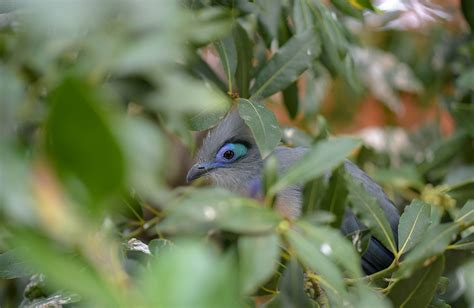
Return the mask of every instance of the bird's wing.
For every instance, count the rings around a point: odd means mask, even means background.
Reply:
[[[398,242],[398,230],[399,214],[397,209],[384,192],[382,188],[370,178],[367,174],[354,164],[347,159],[344,163],[345,171],[361,183],[366,191],[377,200],[378,205],[382,208],[391,226],[395,238],[395,242]],[[393,254],[386,248],[374,237],[371,237],[368,248],[362,257],[362,266],[365,273],[370,274],[381,270],[389,266],[393,260]],[[303,156],[307,152],[307,148],[297,148],[277,147],[272,154],[279,159],[280,171],[281,173],[292,164]],[[302,197],[301,192],[302,186],[294,186],[286,189],[280,193],[282,203],[281,207],[285,208],[291,207],[296,210],[299,215]],[[347,209],[341,226],[341,231],[346,235],[366,228],[356,217],[350,209]],[[286,194],[291,198],[285,198]]]

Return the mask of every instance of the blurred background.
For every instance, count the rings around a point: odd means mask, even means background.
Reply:
[[[183,281],[166,271],[162,282],[153,280],[153,272],[142,279],[153,287],[143,287],[144,295],[132,288],[129,273],[137,273],[142,265],[128,254],[139,254],[140,250],[160,251],[170,243],[156,227],[164,216],[164,209],[181,202],[180,194],[188,188],[185,177],[206,130],[215,125],[236,102],[237,97],[248,97],[258,75],[282,46],[301,31],[307,3],[314,3],[318,39],[314,58],[309,49],[301,69],[277,90],[268,92],[260,100],[275,114],[282,131],[282,142],[289,146],[309,145],[329,135],[356,135],[363,139],[364,145],[350,157],[383,187],[400,211],[416,197],[434,205],[434,220],[444,221],[455,216],[459,207],[474,196],[474,6],[471,1],[449,0],[335,0],[331,1],[269,0],[105,1],[99,5],[93,1],[4,1],[0,2],[0,259],[0,305],[8,307],[37,305],[39,299],[59,305],[78,302],[77,295],[55,291],[66,287],[80,292],[94,301],[110,307],[118,303],[136,304],[136,297],[150,304],[161,286],[163,298],[197,296],[191,291],[185,296],[168,292],[164,285],[182,287]],[[454,269],[449,274],[450,283],[442,299],[456,308],[474,305],[467,278],[474,269],[459,269],[472,256],[468,253],[446,261]],[[215,292],[210,301],[223,291],[223,298],[232,298],[233,292],[219,288],[232,283],[233,267],[229,259],[189,247],[189,254],[203,261],[201,271],[214,273],[213,261],[222,263],[223,275],[214,274],[204,285]],[[222,54],[230,45],[237,58],[248,49],[247,85],[231,84]],[[53,281],[46,286],[44,276],[26,269],[23,261],[34,255],[32,262]],[[29,252],[17,252],[22,262],[8,255],[11,248],[33,243]],[[154,245],[125,245],[132,237]],[[66,252],[77,254],[81,258],[65,259]],[[166,264],[187,272],[169,259]],[[104,230],[106,235],[98,236],[93,230]],[[229,37],[236,40],[227,46]],[[236,74],[242,70],[236,63]],[[118,257],[110,252],[121,251]]]

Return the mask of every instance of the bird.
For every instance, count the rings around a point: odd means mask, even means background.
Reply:
[[[266,161],[270,157],[275,157],[278,163],[277,171],[280,174],[305,155],[308,151],[309,147],[287,147],[283,145],[277,146],[266,158],[262,158],[254,137],[251,131],[237,111],[233,110],[226,115],[223,120],[208,132],[196,156],[196,162],[189,170],[186,178],[187,182],[203,177],[208,178],[215,186],[224,188],[243,196],[257,198],[261,197],[261,183],[263,169]],[[378,184],[363,171],[349,160],[345,160],[343,164],[346,173],[362,184],[363,188],[376,199],[377,203],[382,209],[389,222],[397,242],[398,221],[400,217],[397,209]],[[361,257],[361,265],[364,272],[369,275],[386,268],[392,263],[394,256],[379,240],[372,236],[369,241],[368,247]],[[277,194],[275,209],[284,216],[290,219],[295,219],[301,215],[303,185],[294,185],[284,189]],[[367,228],[348,207],[346,208],[340,229],[344,236]]]

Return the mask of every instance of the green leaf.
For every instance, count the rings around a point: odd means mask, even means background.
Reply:
[[[375,11],[375,9],[372,4],[372,1],[370,0],[349,0],[349,1],[353,6],[361,9],[364,8],[373,11]]]
[[[457,200],[457,204],[463,204],[469,200],[470,199],[474,199],[474,177],[471,177],[471,178],[455,184],[449,184],[447,192],[448,195],[453,198]],[[470,169],[466,166],[463,166],[464,171],[468,171]]]
[[[463,271],[464,280],[466,284],[466,288],[467,292],[466,292],[465,296],[469,304],[472,306],[474,305],[474,261],[471,259],[472,260],[462,267]]]
[[[329,89],[328,87],[330,83],[330,77],[328,72],[323,66],[319,64],[314,63],[311,69],[305,72],[306,86],[304,97],[301,103],[302,112],[306,120],[313,121],[320,109],[324,98]]]
[[[228,91],[233,93],[233,77],[235,73],[237,66],[237,52],[235,43],[231,36],[225,38],[214,43],[214,45],[217,50],[219,54],[221,64],[224,70],[228,83]]]
[[[281,138],[281,132],[277,121],[274,114],[263,105],[247,99],[238,99],[238,111],[240,116],[245,122],[252,132],[262,157],[266,157],[278,144]]]
[[[67,252],[64,247],[59,246],[58,243],[39,235],[37,230],[16,229],[14,233],[15,244],[20,247],[18,257],[23,260],[29,263],[34,270],[43,273],[48,277],[49,285],[54,288],[61,289],[77,293],[100,306],[109,307],[115,307],[126,304],[125,298],[122,297],[117,284],[110,283],[110,277],[104,277],[97,269],[87,261],[87,258],[81,255],[73,255]],[[88,247],[92,251],[93,247]]]
[[[456,79],[456,86],[462,90],[467,91],[474,91],[474,65],[469,68],[464,70],[460,76]],[[467,108],[471,105],[465,104],[464,104]],[[474,18],[474,14],[473,12],[473,16]]]
[[[123,155],[120,147],[111,129],[109,122],[101,108],[102,100],[94,88],[80,80],[71,77],[63,80],[61,84],[51,93],[50,100],[52,104],[46,125],[46,147],[49,155],[62,175],[68,175],[72,174],[81,180],[92,196],[99,200],[103,199],[118,191],[122,186],[125,172]]]
[[[254,200],[250,199],[240,198],[227,191],[219,189],[200,189],[189,194],[178,198],[167,205],[167,209],[169,213],[166,217],[157,227],[159,231],[170,233],[176,233],[178,232],[196,234],[197,233],[207,233],[209,230],[217,228],[228,231],[244,234],[261,234],[271,232],[277,225],[281,221],[281,217],[275,212],[270,209],[264,208]]]
[[[425,174],[451,161],[454,156],[458,154],[465,144],[467,137],[465,133],[461,131],[457,131],[457,132],[445,140],[441,140],[436,142],[429,146],[429,147],[425,153],[425,158],[423,162],[418,166],[418,172],[421,174]]]
[[[356,213],[369,228],[377,239],[386,247],[396,255],[397,250],[392,230],[383,210],[379,206],[375,198],[370,195],[364,188],[362,184],[350,175],[346,174],[346,179],[349,191],[349,199]]]
[[[320,176],[322,177],[317,178],[306,183],[303,189],[303,208],[302,212],[304,216],[309,215],[318,209],[320,209],[323,198],[324,198],[326,189],[328,184],[326,182],[324,176]]]
[[[474,105],[471,104],[455,103],[450,106],[452,107],[451,108],[452,112],[458,123],[471,137],[474,137],[474,121],[471,120],[474,118]],[[474,84],[474,77],[472,83]]]
[[[363,16],[361,10],[357,9],[348,2],[350,1],[344,0],[331,0],[331,3],[340,11],[345,14],[361,20],[363,19]]]
[[[165,162],[167,158],[168,148],[169,150],[167,141],[160,131],[158,127],[149,120],[137,116],[124,119],[118,126],[121,145],[126,161],[128,184],[134,188],[141,196],[150,198],[157,197],[155,193],[159,191],[159,187],[163,185],[160,181],[158,175],[163,172],[166,166]]]
[[[283,101],[290,117],[290,118],[294,119],[298,113],[299,103],[297,82],[296,81],[292,83],[289,86],[283,90]]]
[[[398,239],[399,255],[401,255],[413,248],[420,240],[423,234],[427,229],[430,224],[430,216],[431,218],[430,210],[431,206],[428,204],[419,200],[413,200],[411,204],[406,207],[403,214],[401,215],[398,228],[398,233],[399,237]]]
[[[313,17],[310,13],[309,6],[308,8],[307,0],[294,0],[292,15],[292,19],[295,29],[296,34],[300,34],[304,32],[313,27]]]
[[[320,251],[341,267],[350,277],[357,278],[362,276],[359,256],[350,242],[342,235],[338,229],[334,229],[324,226],[316,226],[301,220],[296,226],[300,227],[307,239],[320,249]]]
[[[214,85],[220,90],[223,92],[227,92],[227,88],[223,81],[220,78],[209,65],[207,62],[202,59],[202,57],[196,57],[195,62],[191,63],[191,69],[194,74],[195,75],[200,78],[204,80],[209,81]]]
[[[307,267],[320,276],[319,282],[320,284],[328,294],[329,297],[340,303],[347,294],[347,292],[344,285],[342,272],[340,270],[333,262],[328,254],[331,254],[329,250],[329,242],[325,243],[325,246],[321,246],[314,243],[314,239],[306,234],[300,233],[293,229],[290,229],[284,234],[290,245],[295,252],[298,259]]]
[[[384,308],[388,308],[392,307],[390,301],[383,295],[372,288],[363,284],[359,283],[355,286],[355,290],[351,290],[351,297],[350,302],[353,307],[371,307]]]
[[[461,223],[465,225],[471,225],[474,221],[474,199],[466,202],[466,203],[461,209],[458,213],[456,217],[456,222]]]
[[[278,236],[274,233],[266,235],[258,236],[240,236],[238,242],[239,264],[241,286],[244,294],[253,294],[260,285],[264,283],[275,273],[278,266],[280,249]]]
[[[147,271],[143,273],[138,285],[146,304],[141,306],[148,307],[239,307],[239,290],[235,260],[228,255],[219,255],[216,249],[203,241],[179,240],[176,244],[176,249],[167,250],[158,257],[153,259]]]
[[[341,166],[333,172],[329,181],[329,185],[326,191],[323,199],[321,203],[320,209],[333,213],[335,217],[335,221],[331,225],[334,227],[339,228],[342,222],[345,211],[346,204],[348,192],[346,185],[346,182],[344,178],[344,167]]]
[[[233,37],[235,44],[237,52],[237,66],[235,74],[235,78],[240,97],[245,98],[249,98],[250,77],[250,73],[252,66],[253,51],[252,44],[246,31],[240,24],[241,23],[236,22],[233,31]]]
[[[282,175],[272,188],[271,193],[275,194],[280,190],[291,185],[304,183],[323,175],[344,161],[345,158],[360,145],[360,141],[356,139],[347,137],[339,137],[327,140],[323,140],[317,143],[309,149],[307,153]]]
[[[0,255],[0,279],[12,279],[27,276],[32,274],[32,272],[29,265],[27,261],[21,260],[18,256],[18,252],[15,252],[15,250],[10,250],[6,252],[1,254]]]
[[[427,260],[427,259],[440,254],[444,251],[452,240],[454,235],[459,231],[459,225],[455,223],[446,223],[431,227],[422,237],[419,242],[406,257],[400,265],[399,269],[395,274],[396,278],[408,277],[413,271]]]
[[[223,106],[217,110],[210,111],[208,110],[204,110],[195,114],[189,118],[189,128],[194,131],[202,131],[210,128],[214,126],[220,122],[225,116],[229,112],[230,104],[226,106]]]
[[[462,12],[465,18],[471,29],[471,32],[474,31],[474,4],[472,1],[468,0],[461,0],[461,6]]]
[[[268,46],[273,39],[277,38],[280,19],[281,13],[281,2],[277,2],[273,0],[256,0],[257,14],[259,23],[262,27],[263,33],[262,33],[266,39]]]
[[[312,59],[318,55],[320,51],[319,44],[312,29],[293,37],[279,49],[260,71],[256,77],[255,83],[251,89],[251,99],[257,99],[264,98],[284,89],[298,78],[307,68]]]
[[[190,32],[189,37],[192,41],[202,45],[215,40],[225,35],[231,30],[233,19],[232,20],[230,10],[220,7],[212,7],[194,11],[194,15],[195,19],[193,24],[188,25],[187,28]]]
[[[165,239],[152,239],[148,244],[149,249],[152,255],[157,256],[167,251],[172,248],[174,244],[169,240]]]
[[[464,250],[473,251],[474,249],[474,233],[471,233],[471,234],[465,237],[449,246],[449,249],[458,250]]]
[[[299,308],[314,307],[313,303],[307,295],[305,291],[305,282],[304,273],[296,258],[291,258],[288,263],[278,286],[279,292],[271,301],[262,306],[266,308],[278,308],[282,307],[289,308]]]
[[[440,278],[444,269],[444,256],[440,256],[436,260],[428,266],[419,269],[409,278],[398,281],[388,294],[389,299],[390,299],[395,307],[427,307],[434,295]]]

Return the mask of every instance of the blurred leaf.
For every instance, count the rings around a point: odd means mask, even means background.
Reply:
[[[357,230],[346,235],[346,239],[347,238],[351,241],[353,246],[359,254],[359,255],[363,255],[367,249],[370,243],[371,238],[371,234],[369,229],[360,229],[362,230]]]
[[[375,11],[375,9],[372,4],[371,1],[372,0],[349,0],[349,1],[353,6],[358,8],[360,9],[364,8],[373,11]]]
[[[309,30],[293,37],[278,50],[259,73],[256,77],[255,83],[251,89],[251,99],[258,99],[267,97],[277,92],[282,90],[297,79],[308,67],[311,60],[319,54],[320,50],[319,44],[312,30]]]
[[[323,210],[333,213],[335,217],[335,221],[331,225],[336,228],[339,228],[343,220],[347,200],[348,190],[346,186],[346,182],[344,178],[344,168],[345,167],[341,166],[333,172],[329,181],[328,189],[326,191],[320,207]]]
[[[394,112],[399,113],[403,112],[403,106],[398,93],[400,91],[412,93],[420,93],[423,89],[423,85],[412,70],[407,64],[400,61],[395,55],[378,49],[354,47],[350,50],[355,62],[358,75],[372,94]]]
[[[327,184],[324,176],[315,179],[307,182],[304,186],[303,191],[303,207],[302,212],[304,216],[312,214],[316,210],[321,208],[322,201],[325,196],[325,192],[327,188]]]
[[[224,190],[216,189],[202,189],[191,193],[187,196],[176,200],[177,204],[170,203],[167,209],[169,213],[165,219],[158,226],[158,230],[171,233],[180,232],[192,233],[205,232],[214,228],[219,228],[223,230],[244,234],[260,234],[269,232],[273,230],[281,220],[278,214],[270,209],[264,208],[254,200],[242,198],[236,196]]]
[[[363,223],[369,227],[375,237],[386,247],[396,255],[397,250],[392,230],[383,210],[378,204],[375,198],[370,195],[364,188],[361,182],[358,181],[347,173],[346,180],[348,185],[349,195],[349,199],[357,215],[361,217]]]
[[[172,248],[174,245],[170,240],[164,239],[152,239],[148,244],[149,249],[152,255],[157,256],[158,256],[162,253]]]
[[[449,249],[458,250],[464,250],[473,251],[474,249],[474,233],[469,234],[471,235],[465,237],[449,246]]]
[[[410,276],[413,271],[431,257],[441,254],[446,248],[452,240],[454,235],[459,231],[459,225],[455,223],[447,223],[430,227],[422,237],[419,242],[406,257],[400,265],[399,270],[395,273],[395,277],[404,278]]]
[[[343,277],[342,273],[336,265],[331,259],[332,255],[331,247],[329,241],[324,242],[324,247],[316,244],[313,237],[297,231],[292,228],[285,233],[285,236],[292,248],[295,252],[298,259],[306,266],[321,277],[318,281],[327,293],[329,297],[335,301],[336,303],[342,300],[347,294],[343,281]]]
[[[458,123],[471,137],[474,137],[474,123],[472,120],[474,117],[474,105],[470,104],[455,103],[451,104],[451,108],[452,112]],[[472,84],[474,84],[474,76],[473,77]],[[474,69],[472,74],[474,75]]]
[[[312,69],[305,72],[306,82],[305,86],[306,86],[304,97],[301,104],[302,112],[306,120],[313,120],[315,116],[319,111],[322,104],[323,100],[327,93],[330,82],[330,77],[327,71],[322,65],[318,65],[313,63]]]
[[[13,137],[15,124],[18,119],[19,110],[22,105],[21,103],[24,99],[25,94],[22,88],[22,84],[20,80],[12,70],[4,65],[0,64],[0,93],[2,93],[2,102],[0,105],[0,126],[2,133],[0,137],[3,142]]]
[[[351,295],[353,295],[350,302],[355,307],[368,307],[387,308],[392,307],[390,301],[384,296],[378,292],[371,288],[363,284],[357,284],[354,291],[351,290]]]
[[[351,16],[360,20],[364,19],[363,18],[362,11],[361,13],[360,8],[356,9],[353,5],[351,5],[349,1],[345,0],[331,0],[331,3],[339,10],[343,13],[347,15]]]
[[[233,91],[233,77],[236,71],[237,65],[237,52],[235,43],[231,36],[225,38],[215,42],[214,45],[218,52],[219,53],[220,61],[226,75],[228,83],[228,91],[231,92]]]
[[[444,256],[439,256],[434,262],[427,266],[419,269],[408,279],[403,279],[395,283],[395,285],[388,294],[388,296],[392,302],[397,307],[427,307],[435,293],[439,281],[444,269]]]
[[[207,84],[183,74],[179,73],[177,74],[169,75],[163,81],[163,87],[162,91],[154,93],[147,98],[146,105],[150,107],[160,114],[164,113],[168,116],[172,118],[178,119],[184,115],[187,115],[189,124],[192,130],[204,130],[216,124],[227,112],[231,106],[231,100],[225,95],[211,84]],[[186,88],[186,91],[181,90]]]
[[[458,213],[456,217],[456,222],[461,223],[464,225],[469,225],[473,224],[474,220],[474,199],[466,202],[466,203],[461,209]]]
[[[128,184],[144,197],[152,197],[157,196],[153,193],[157,191],[162,184],[159,176],[164,168],[164,163],[168,147],[168,143],[164,136],[160,132],[159,128],[150,121],[142,117],[128,117],[119,123],[119,131],[121,144],[127,163],[127,168]]]
[[[360,141],[356,139],[345,137],[339,137],[321,141],[312,146],[302,158],[293,164],[291,168],[282,175],[271,189],[272,194],[280,190],[293,184],[304,183],[323,175],[341,163],[353,151],[360,145]]]
[[[421,174],[425,174],[442,165],[446,163],[459,152],[464,145],[467,139],[465,134],[458,131],[447,139],[443,140],[437,141],[431,145],[425,152],[424,161],[418,166],[418,170]]]
[[[468,0],[461,0],[461,8],[465,19],[469,25],[471,29],[471,34],[474,30],[474,5],[472,1]]]
[[[281,2],[272,0],[256,0],[255,4],[256,4],[258,20],[264,29],[263,33],[266,38],[268,46],[274,38],[277,38],[280,19],[281,9]]]
[[[17,229],[15,232],[15,245],[23,248],[17,251],[20,253],[19,257],[30,263],[31,267],[47,276],[51,286],[60,289],[66,289],[70,291],[78,293],[80,296],[104,306],[116,306],[120,303],[125,304],[127,303],[118,288],[118,281],[113,282],[107,280],[81,255],[74,256],[66,251],[56,243],[42,236],[36,231],[24,230]]]
[[[334,261],[337,264],[344,269],[350,277],[357,278],[362,276],[362,273],[360,265],[360,258],[349,241],[340,233],[338,229],[334,229],[324,226],[315,226],[303,221],[296,223],[303,231],[304,236],[314,245],[327,257]]]
[[[239,237],[238,244],[239,260],[240,278],[242,289],[244,294],[252,294],[259,286],[267,281],[277,269],[279,260],[279,252],[280,252],[278,236],[274,233],[261,236],[243,236]]]
[[[237,21],[233,30],[233,36],[237,52],[237,66],[235,74],[235,78],[237,87],[241,98],[249,98],[250,74],[252,66],[251,62],[253,57],[252,47],[253,47],[248,34],[244,28]]]
[[[273,112],[265,108],[264,104],[256,103],[252,100],[242,99],[238,99],[238,111],[240,116],[245,122],[252,132],[262,157],[266,157],[278,144],[281,138],[281,132],[277,121]]]
[[[176,249],[166,251],[153,261],[148,271],[144,272],[139,284],[142,291],[148,307],[241,307],[239,300],[239,292],[235,260],[227,256],[221,256],[210,246],[198,241],[187,240],[176,242]]]
[[[304,273],[302,269],[295,258],[291,258],[287,264],[287,265],[279,284],[279,293],[269,302],[263,305],[263,307],[270,308],[278,308],[282,307],[289,308],[299,308],[314,307],[314,304],[306,294],[305,289],[305,280]]]
[[[283,101],[290,117],[290,118],[294,119],[298,113],[299,106],[298,89],[297,83],[296,81],[292,83],[289,86],[283,90]]]
[[[430,224],[430,211],[431,205],[416,199],[412,201],[412,203],[405,208],[403,214],[401,215],[398,230],[398,239],[399,255],[401,255],[413,248],[420,240]]]
[[[457,87],[463,90],[467,90],[474,91],[474,67],[472,67],[462,72],[461,76],[456,80],[456,83]],[[472,16],[474,19],[474,13],[473,11],[473,16]],[[471,8],[474,8],[474,6],[471,6]],[[470,105],[466,105],[467,108]],[[464,2],[466,1],[461,1]]]
[[[46,147],[49,154],[61,174],[66,175],[72,174],[78,177],[96,199],[101,200],[116,192],[121,188],[124,178],[124,158],[120,147],[101,108],[101,99],[95,89],[78,79],[69,77],[63,80],[61,84],[50,94],[51,107],[46,126]]]
[[[466,295],[465,295],[468,302],[471,306],[474,305],[474,261],[471,260],[470,262],[463,267],[463,271],[465,282],[467,286],[466,288],[467,290]]]
[[[474,199],[474,178],[472,178],[459,183],[448,186],[447,194],[453,198],[457,200],[458,204],[462,204],[466,202],[470,199]]]
[[[190,30],[189,38],[194,42],[201,44],[205,44],[218,39],[228,33],[231,29],[233,20],[230,11],[225,8],[213,6],[195,11],[194,14],[195,19],[193,25],[188,25],[186,30]]]
[[[219,89],[223,92],[227,92],[227,87],[224,83],[220,78],[209,65],[209,64],[202,59],[202,57],[195,57],[197,58],[193,64],[192,63],[191,69],[195,75],[205,80],[207,80],[211,82]]]
[[[313,27],[313,17],[310,13],[308,5],[306,0],[294,0],[293,6],[292,19],[295,29],[296,34],[300,34]]]
[[[342,26],[342,24],[337,18],[337,16],[322,3],[318,2],[308,2],[308,5],[312,14],[315,28],[320,37],[322,49],[321,57],[321,61],[332,74],[338,74],[344,77],[344,80],[355,90],[360,92],[361,88],[360,84],[355,75],[353,63],[351,56],[348,52],[349,43],[345,35],[347,34]]]
[[[0,255],[0,279],[12,279],[27,276],[33,274],[28,263],[24,261],[19,259],[18,254],[15,250],[10,250],[6,252],[1,254]]]
[[[381,184],[393,185],[393,186],[401,188],[408,188],[413,187],[418,189],[422,189],[424,185],[423,180],[421,176],[418,172],[415,166],[407,164],[395,168],[385,169],[378,169],[372,174],[371,174],[376,181]]]
[[[284,143],[290,147],[300,147],[298,146],[308,147],[313,143],[313,139],[310,135],[299,129],[292,127],[284,127],[282,133],[282,139],[283,143]]]

